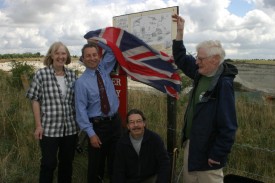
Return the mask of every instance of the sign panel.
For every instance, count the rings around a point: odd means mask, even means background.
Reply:
[[[151,46],[160,51],[162,51],[170,55],[171,55],[172,51],[172,41],[174,37],[175,39],[176,33],[176,23],[172,21],[171,15],[178,14],[178,6],[174,6],[176,7],[171,7],[142,12],[124,15],[118,16],[113,17],[113,26],[121,28],[129,32],[138,37]]]

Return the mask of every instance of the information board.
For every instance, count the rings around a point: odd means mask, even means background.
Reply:
[[[178,6],[174,6],[176,7],[171,7],[136,13],[129,14],[118,16],[113,17],[113,26],[121,28],[131,33],[141,39],[149,45],[158,50],[158,51],[162,51],[170,55],[171,55],[172,51],[172,41],[176,35],[176,23],[172,21],[171,15],[178,14]]]

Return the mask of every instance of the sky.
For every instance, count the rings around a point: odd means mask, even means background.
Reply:
[[[275,0],[103,0],[16,0],[0,0],[0,54],[11,53],[24,53],[28,52],[35,53],[39,52],[44,55],[52,43],[56,41],[62,41],[69,48],[71,55],[80,55],[82,46],[87,42],[83,37],[87,32],[107,27],[112,25],[112,18],[116,16],[175,6],[179,6],[179,13],[185,20],[185,28],[184,43],[190,53],[194,53],[196,45],[200,42],[206,40],[220,40],[226,51],[226,58],[235,59],[275,59]]]

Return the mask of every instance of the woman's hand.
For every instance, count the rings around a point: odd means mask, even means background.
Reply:
[[[40,140],[42,139],[43,132],[43,128],[41,127],[37,127],[35,130],[34,135],[35,139]]]

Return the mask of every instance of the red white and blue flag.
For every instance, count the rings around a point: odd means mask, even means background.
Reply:
[[[143,41],[135,36],[124,30],[119,28],[113,27],[106,27],[108,28],[91,31],[84,35],[84,38],[88,40],[91,39],[99,40],[109,46],[112,50],[117,60],[121,67],[132,79],[143,83],[153,87],[158,90],[171,96],[177,98],[181,88],[181,80],[179,75],[177,72],[177,68],[172,57],[161,51],[157,51],[148,45]]]

